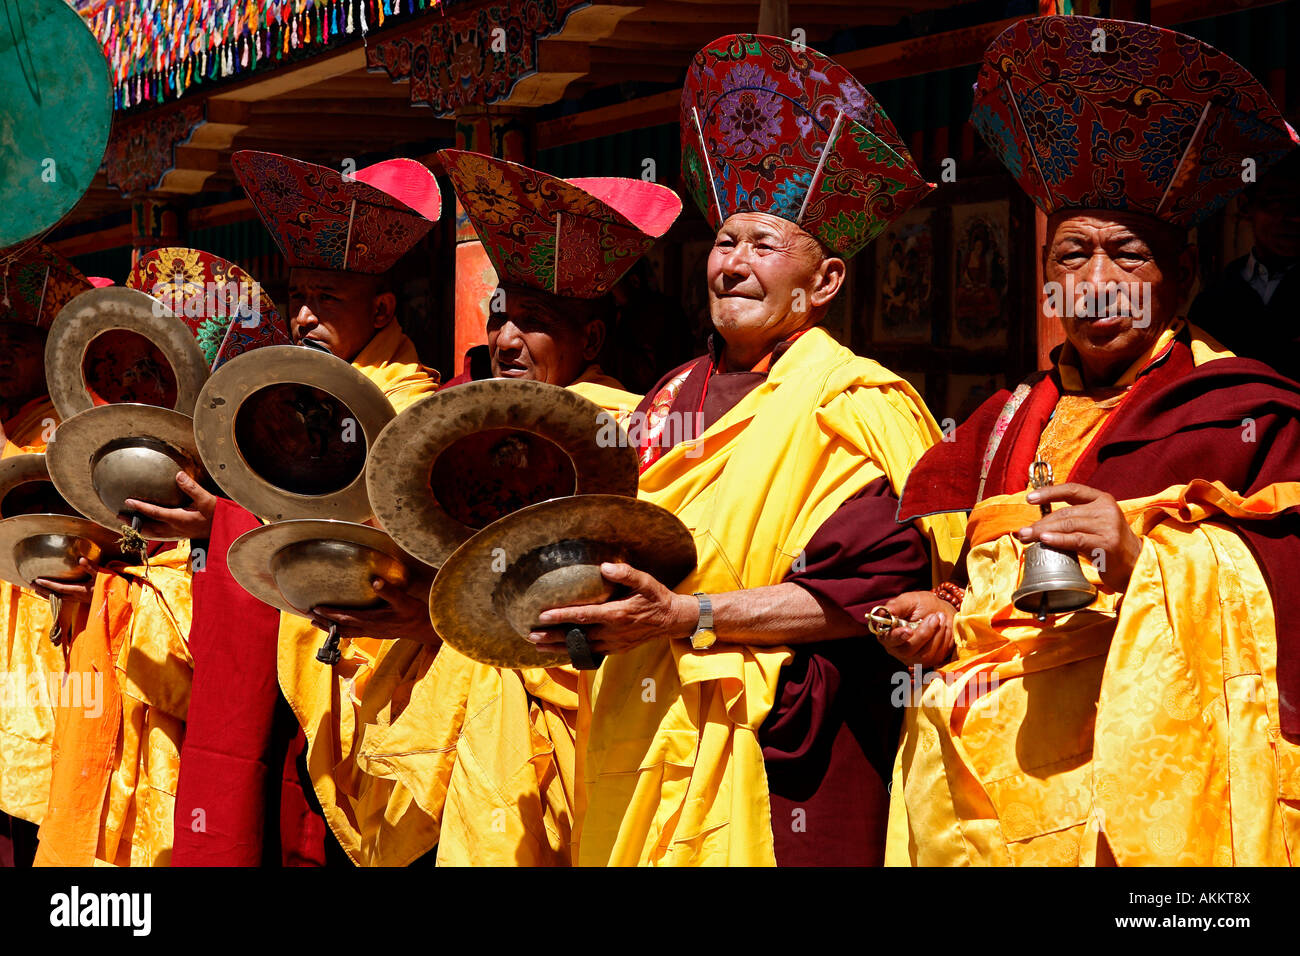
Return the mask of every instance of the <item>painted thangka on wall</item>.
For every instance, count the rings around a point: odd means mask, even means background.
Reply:
[[[914,208],[895,221],[874,243],[875,258],[875,298],[873,340],[877,342],[930,342],[932,333],[935,269],[934,210]]]
[[[954,346],[972,348],[1006,347],[1009,322],[1008,281],[1009,246],[1008,239],[1010,208],[1006,199],[986,202],[959,204],[952,206],[953,265],[952,276],[953,323],[951,341]]]

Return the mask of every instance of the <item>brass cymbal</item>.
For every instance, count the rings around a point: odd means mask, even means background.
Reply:
[[[255,598],[274,607],[302,617],[310,617],[310,607],[322,605],[365,608],[381,603],[369,583],[374,575],[388,579],[419,600],[426,598],[434,570],[406,553],[382,531],[367,525],[329,519],[290,519],[258,527],[243,534],[231,544],[226,563],[238,583]]]
[[[366,453],[396,412],[382,390],[351,364],[327,353],[300,346],[267,346],[235,357],[216,371],[203,388],[195,410],[194,433],[203,462],[216,482],[232,499],[261,518],[272,521],[306,518],[364,521],[372,515],[365,480]]]
[[[84,518],[57,514],[23,514],[0,520],[0,579],[21,587],[32,589],[34,578],[41,577],[57,580],[76,580],[82,577],[78,565],[79,558],[84,556],[92,561],[101,562],[119,556],[116,534]]]
[[[98,404],[149,401],[190,416],[201,388],[208,376],[208,363],[188,326],[161,302],[143,291],[117,286],[90,289],[74,297],[56,316],[47,335],[45,356],[46,378],[51,400],[64,421]],[[101,391],[98,402],[92,393]]]
[[[123,523],[118,516],[122,498],[131,497],[169,507],[179,507],[188,500],[175,483],[175,474],[183,469],[200,482],[206,478],[194,440],[191,418],[178,412],[150,405],[116,404],[90,408],[61,423],[47,449],[46,458],[50,476],[59,492],[82,515],[107,528],[119,531]],[[166,540],[156,536],[142,535],[149,540]]]
[[[469,383],[437,392],[398,414],[374,443],[367,465],[367,484],[377,520],[405,549],[436,566],[477,531],[509,513],[545,500],[573,495],[602,494],[635,497],[639,472],[636,453],[611,415],[591,401],[565,388],[527,380],[493,379]]]
[[[50,477],[44,453],[25,453],[0,460],[0,520],[22,514],[60,514],[79,517],[75,509],[59,494]]]
[[[638,499],[611,495],[584,495],[544,502],[507,515],[475,534],[442,564],[430,593],[430,616],[436,632],[455,650],[481,663],[503,668],[548,667],[571,662],[567,649],[543,650],[525,640],[540,611],[555,607],[600,603],[610,597],[613,589],[598,573],[602,561],[622,561],[650,574],[670,588],[678,585],[696,566],[694,538],[679,519],[666,510]]]

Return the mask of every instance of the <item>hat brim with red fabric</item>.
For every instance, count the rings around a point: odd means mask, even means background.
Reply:
[[[836,255],[849,258],[934,188],[920,173],[892,123],[868,91],[848,71],[820,53],[779,38],[757,35],[733,35],[720,38],[695,54],[686,76],[681,105],[682,175],[689,191],[715,231],[733,214],[751,212],[770,214],[797,224]]]
[[[290,266],[372,274],[384,273],[428,233],[441,211],[440,191],[431,170],[413,159],[394,159],[372,165],[346,177],[342,172],[269,152],[243,150],[233,154],[230,161],[235,174]]]
[[[651,246],[667,230],[680,212],[681,201],[672,189],[642,180],[610,177],[566,180],[514,163],[467,151],[444,149],[438,153],[464,210],[479,237],[501,283],[533,289],[564,297],[588,299],[605,294]]]
[[[92,287],[88,279],[73,265],[47,245],[35,244],[18,251],[0,254],[0,322],[28,325],[47,330],[60,310],[80,293]]]
[[[271,299],[253,277],[239,266],[223,258],[201,250],[181,247],[166,247],[146,253],[133,267],[126,281],[127,287],[145,292],[157,299],[190,327],[212,371],[237,355],[263,346],[292,344],[292,340]]]
[[[1260,83],[1234,60],[1195,38],[1144,23],[1073,16],[1050,16],[1022,20],[1008,28],[988,47],[976,84],[971,123],[1040,209],[1047,213],[1069,208],[1112,210],[1143,214],[1180,227],[1191,227],[1217,210],[1248,184],[1243,175],[1252,159],[1256,178],[1294,149],[1298,139]]]

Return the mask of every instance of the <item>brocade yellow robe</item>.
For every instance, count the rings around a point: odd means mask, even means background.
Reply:
[[[574,860],[580,865],[774,865],[769,788],[757,731],[772,708],[780,670],[792,656],[787,648],[720,644],[695,652],[686,640],[649,641],[629,652],[608,657],[594,677],[584,675],[578,713],[579,800]],[[817,327],[798,338],[772,367],[766,379],[694,441],[679,443],[642,472],[639,496],[676,514],[694,534],[699,566],[676,590],[718,593],[781,583],[814,533],[848,498],[883,476],[897,495],[912,465],[942,434],[912,386],[871,360],[854,355]],[[920,522],[931,542],[936,575],[946,574],[963,536],[963,519],[946,516]]]

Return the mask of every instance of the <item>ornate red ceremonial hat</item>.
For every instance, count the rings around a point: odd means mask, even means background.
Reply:
[[[292,340],[271,299],[256,280],[239,266],[211,253],[191,248],[167,247],[148,252],[133,267],[125,283],[127,287],[148,293],[189,325],[212,371],[235,356],[262,346],[292,344]]]
[[[9,250],[0,253],[0,321],[31,325],[47,330],[57,314],[68,301],[92,286],[79,270],[50,247],[35,243],[19,251]]]
[[[795,222],[839,256],[852,256],[933,188],[920,173],[892,123],[867,90],[848,71],[815,50],[777,38],[754,35],[723,36],[695,54],[686,77],[681,106],[682,178],[714,230],[734,213],[762,212]]]
[[[340,171],[267,152],[244,150],[231,155],[232,169],[291,266],[379,274],[388,270],[427,233],[441,212],[440,192],[434,174],[420,162],[408,159],[387,160],[356,171],[346,178]]]
[[[1197,39],[1149,24],[1074,16],[1051,16],[1022,20],[1005,30],[987,49],[976,85],[971,122],[1039,208],[1049,213],[1062,208],[1112,209],[1140,213],[1187,228],[1210,215],[1253,180],[1242,178],[1252,159],[1255,179],[1294,148],[1298,139],[1262,86],[1234,60]]]
[[[445,149],[438,152],[461,203],[496,270],[500,281],[573,298],[593,298],[605,294],[668,228],[680,213],[681,201],[670,188],[637,179],[615,178],[587,178],[563,180],[521,165],[466,151]]]

